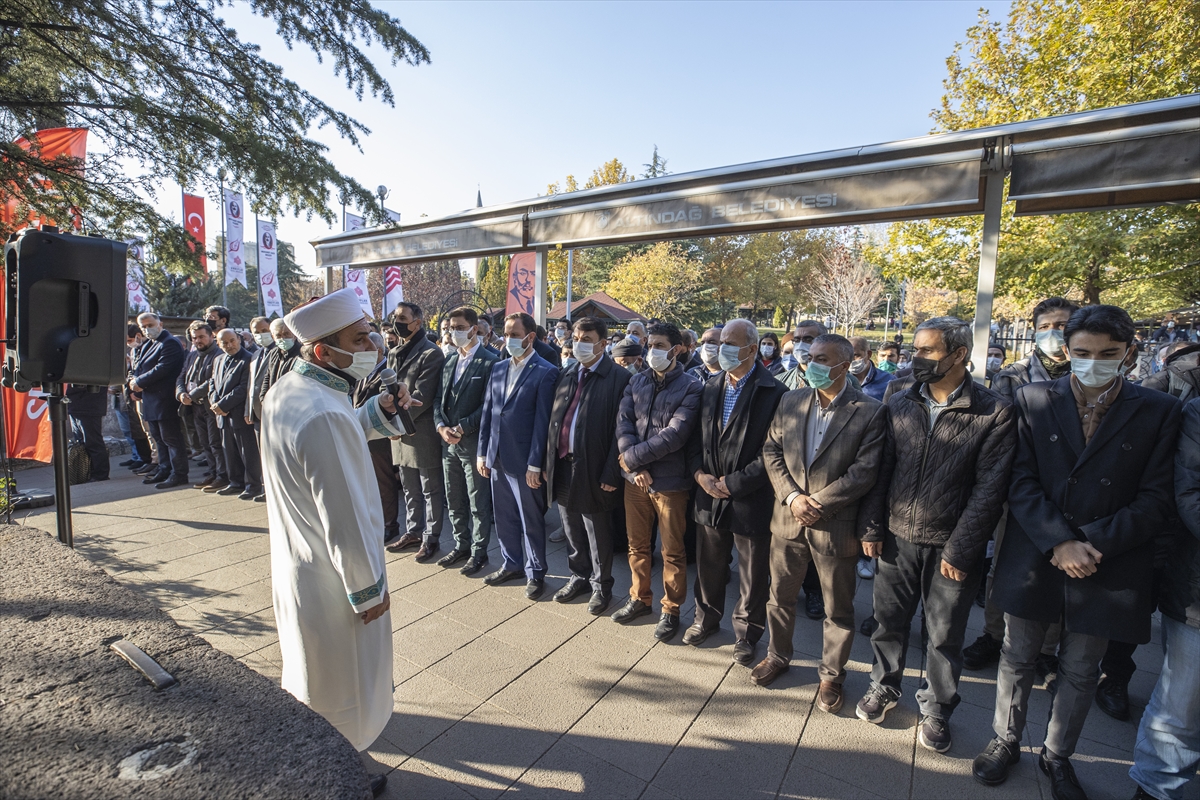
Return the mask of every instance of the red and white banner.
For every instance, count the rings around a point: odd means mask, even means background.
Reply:
[[[8,457],[36,460],[45,463],[52,463],[52,443],[48,407],[42,392],[36,389],[28,393],[21,393],[9,388],[1,388],[0,393],[3,404],[4,428]],[[5,330],[4,316],[5,303],[0,303],[0,330]],[[5,347],[0,343],[0,361],[5,359]]]
[[[534,315],[535,298],[534,294],[536,275],[536,252],[524,252],[512,255],[509,265],[508,284],[508,290],[506,304],[506,314],[522,312]]]
[[[230,189],[223,189],[226,246],[225,261],[225,286],[235,281],[248,288],[245,257],[242,251],[244,234],[245,205],[243,195]]]
[[[207,269],[208,265],[206,251],[205,197],[201,196],[183,193],[183,205],[184,227],[195,241],[193,252],[198,248],[200,252],[200,264]]]
[[[259,290],[262,298],[264,313],[268,319],[273,315],[284,316],[284,311],[278,277],[278,257],[275,223],[260,220],[257,224]]]
[[[127,259],[127,287],[129,308],[134,316],[143,312],[152,311],[146,296],[144,285],[144,243],[137,239],[125,240],[128,246]]]
[[[369,293],[366,274],[364,271],[343,267],[345,287],[354,290],[364,311],[373,320],[375,317]],[[365,220],[362,216],[347,212],[344,221],[344,230],[349,231],[365,228]]]
[[[385,317],[397,308],[399,304],[404,301],[404,295],[401,266],[386,266],[384,270],[384,283],[385,291],[383,312]]]
[[[64,156],[76,160],[81,174],[86,156],[87,128],[65,128],[42,129],[36,133],[34,143],[20,136],[13,143],[27,151],[35,148],[37,157],[44,161],[52,161]],[[58,224],[53,220],[40,218],[32,213],[22,220],[18,219],[19,199],[0,189],[3,202],[0,202],[0,221],[13,229],[29,226]],[[43,174],[24,175],[29,182],[33,183],[43,192],[53,192],[53,185]],[[72,223],[77,230],[81,227],[81,221],[76,211]]]

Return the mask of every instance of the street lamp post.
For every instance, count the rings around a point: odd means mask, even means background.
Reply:
[[[380,209],[381,221],[387,221],[387,213],[384,205],[385,201],[390,194],[390,190],[385,185],[379,185],[376,189],[376,193],[379,198],[380,204]]]
[[[892,295],[890,293],[886,295],[887,303],[887,310],[885,315],[884,342],[886,342],[890,323],[890,308],[892,299]]]

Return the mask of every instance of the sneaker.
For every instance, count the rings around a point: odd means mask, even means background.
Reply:
[[[875,561],[871,558],[859,558],[857,565],[857,573],[860,579],[871,580],[875,577]]]
[[[963,650],[963,666],[970,670],[980,670],[998,664],[1002,648],[1002,642],[993,638],[986,631],[972,644]]]
[[[856,714],[860,719],[875,724],[881,724],[884,720],[887,712],[898,704],[898,694],[892,690],[872,683],[867,692],[856,706]]]
[[[680,623],[678,614],[672,614],[664,612],[661,616],[659,622],[654,631],[654,637],[659,641],[668,642],[675,636],[679,629]]]
[[[984,785],[993,786],[1001,784],[1006,780],[1009,769],[1018,763],[1021,755],[1019,743],[1010,741],[997,737],[992,739],[986,749],[975,758],[973,762],[972,773],[976,780]]]
[[[945,753],[951,748],[952,740],[948,721],[939,717],[926,715],[920,719],[918,734],[918,740],[922,746],[934,752]]]

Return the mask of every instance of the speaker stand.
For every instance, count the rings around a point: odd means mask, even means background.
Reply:
[[[49,395],[47,399],[51,424],[57,524],[57,532],[59,541],[73,548],[73,536],[68,468],[68,424],[64,383],[49,384]]]

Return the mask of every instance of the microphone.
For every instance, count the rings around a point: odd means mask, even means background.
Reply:
[[[398,376],[393,369],[386,367],[379,372],[380,383],[385,392],[391,394],[395,399],[397,392]],[[415,424],[408,410],[397,406],[397,416],[405,435],[412,435],[416,432]]]

